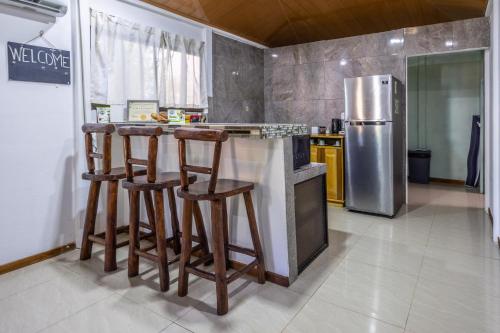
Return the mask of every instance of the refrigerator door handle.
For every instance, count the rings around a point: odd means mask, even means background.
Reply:
[[[347,121],[347,124],[351,126],[360,126],[381,125],[385,125],[387,121],[383,120],[370,120],[368,121]]]

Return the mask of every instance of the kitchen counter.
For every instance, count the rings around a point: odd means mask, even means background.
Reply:
[[[237,131],[244,130],[245,134],[233,132],[223,145],[220,163],[219,178],[236,179],[255,183],[255,188],[252,192],[257,221],[262,243],[267,274],[269,280],[282,285],[290,285],[299,275],[297,257],[297,240],[295,214],[295,185],[325,175],[325,164],[314,163],[293,171],[293,154],[292,139],[293,133],[304,134],[308,129],[303,125],[259,124],[192,124],[183,126],[218,128]],[[245,247],[252,247],[244,201],[240,195],[228,199],[227,203],[229,222],[229,234],[230,242]],[[158,124],[165,128],[165,135],[159,138],[158,159],[158,171],[178,171],[178,142],[170,133],[180,125]],[[193,165],[210,165],[213,154],[213,143],[190,141],[187,148],[187,160]],[[122,141],[118,135],[114,133],[113,146],[113,166],[123,165]],[[146,155],[147,140],[143,138],[135,138],[132,152],[139,157]],[[209,219],[210,211],[208,202],[200,202],[209,240],[211,236]],[[121,203],[119,221],[128,221],[127,197],[124,192],[120,197]],[[318,204],[318,209],[326,208],[326,203],[321,193],[310,193],[314,205]],[[251,258],[232,252],[229,259],[242,263],[249,263]],[[178,211],[182,213],[182,200],[177,198]],[[117,123],[117,127],[128,125],[147,125],[145,124]],[[168,213],[165,220],[168,229],[170,225]],[[205,180],[206,175],[199,175],[198,180]],[[273,134],[266,132],[270,129],[277,131]],[[328,221],[320,221],[326,225]]]
[[[249,123],[245,124],[229,123],[200,123],[178,124],[170,124],[151,122],[146,123],[142,122],[132,123],[134,122],[124,122],[122,123],[114,123],[117,127],[124,126],[160,126],[164,128],[165,133],[172,133],[177,128],[182,127],[205,128],[222,129],[227,130],[230,136],[239,137],[252,137],[264,139],[282,138],[297,135],[305,135],[309,134],[309,129],[307,125],[301,124],[276,124],[272,123],[268,124],[262,123]]]

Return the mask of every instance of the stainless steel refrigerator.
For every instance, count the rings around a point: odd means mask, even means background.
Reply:
[[[390,216],[394,216],[405,201],[405,168],[404,164],[405,134],[404,124],[405,120],[403,100],[404,93],[402,83],[391,75],[370,76],[344,79],[345,90],[346,176],[345,181],[346,207],[351,210]]]

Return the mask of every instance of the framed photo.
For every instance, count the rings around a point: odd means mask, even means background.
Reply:
[[[158,114],[159,110],[159,100],[127,100],[128,121],[133,122],[152,122],[153,120],[151,116],[152,113]]]

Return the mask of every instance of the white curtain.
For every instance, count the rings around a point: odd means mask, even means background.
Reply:
[[[191,107],[207,107],[206,78],[206,67],[204,61],[204,42],[199,41],[126,21],[126,20],[91,9],[91,99],[92,103],[115,104],[126,104],[127,99],[145,99],[160,100],[160,106]]]
[[[138,25],[116,17],[92,10],[91,17],[91,94],[92,102],[111,104],[126,104],[127,99],[157,99],[157,85],[156,68],[158,49],[159,32],[152,28]]]
[[[158,83],[160,104],[165,106],[184,107],[203,107],[207,106],[206,79],[205,73],[204,52],[205,46],[204,42],[193,39],[186,38],[177,34],[162,32],[160,44],[158,71]]]

